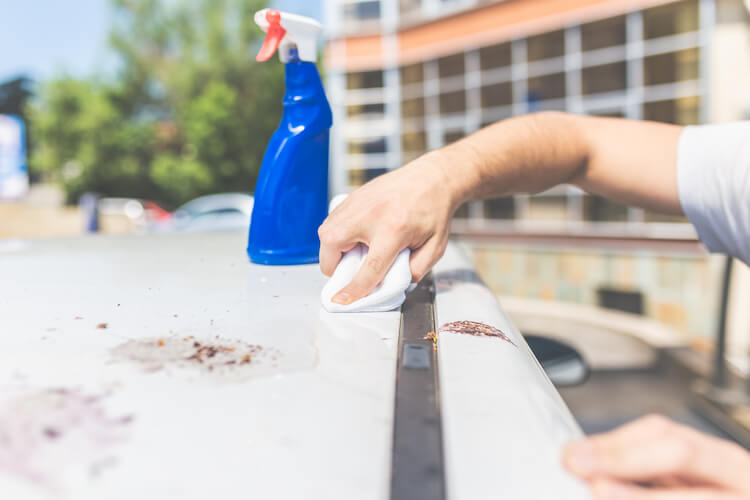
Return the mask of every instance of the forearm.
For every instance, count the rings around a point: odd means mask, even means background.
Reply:
[[[671,125],[606,118],[586,117],[560,113],[539,113],[498,122],[432,154],[439,156],[443,174],[454,188],[456,204],[471,200],[543,191],[559,184],[574,184],[591,193],[601,195],[623,203],[675,214],[681,213],[677,189],[676,170],[677,145],[682,128]]]

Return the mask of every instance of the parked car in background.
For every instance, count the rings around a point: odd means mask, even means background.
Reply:
[[[218,231],[247,230],[249,226],[254,200],[252,196],[244,193],[220,193],[199,197],[177,208],[170,218],[163,221],[157,221],[151,225],[150,229],[157,232],[195,232]]]
[[[130,198],[105,197],[97,200],[99,215],[105,218],[111,218],[106,225],[113,226],[119,226],[115,221],[119,218],[128,221],[131,229],[138,231],[146,230],[153,225],[166,224],[172,219],[172,213],[158,205],[155,201]],[[120,224],[122,231],[127,227]]]

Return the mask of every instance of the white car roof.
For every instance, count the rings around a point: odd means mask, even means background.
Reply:
[[[390,496],[395,382],[401,312],[331,315],[320,308],[319,293],[325,280],[317,266],[267,267],[248,263],[244,233],[140,236],[99,236],[65,240],[33,241],[6,247],[0,258],[0,429],[12,444],[0,449],[0,492],[16,500],[48,497],[50,491],[66,499],[260,498],[303,499],[386,499]],[[581,434],[576,423],[517,331],[453,245],[434,271],[437,293],[434,306],[438,325],[458,320],[483,322],[504,332],[509,340],[442,333],[437,344],[444,462],[448,499],[529,498],[586,499],[584,486],[561,470],[559,454],[565,442]]]

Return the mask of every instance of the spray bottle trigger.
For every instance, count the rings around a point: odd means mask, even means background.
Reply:
[[[276,10],[268,9],[265,16],[268,23],[269,24],[263,44],[256,57],[256,61],[262,62],[271,58],[278,48],[282,40],[286,34],[286,30],[281,25],[281,14]]]

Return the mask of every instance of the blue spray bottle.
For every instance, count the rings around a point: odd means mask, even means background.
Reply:
[[[257,182],[247,252],[253,263],[270,265],[288,265],[314,263],[318,261],[319,245],[317,230],[327,214],[329,141],[329,130],[332,124],[332,114],[315,63],[317,52],[317,40],[322,30],[320,24],[313,19],[264,8],[255,14],[255,21],[267,34],[256,60],[265,62],[278,50],[281,61],[285,64],[285,95],[283,101],[283,116],[266,149]]]

